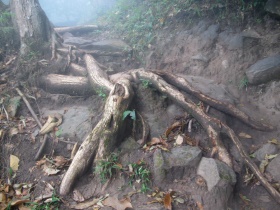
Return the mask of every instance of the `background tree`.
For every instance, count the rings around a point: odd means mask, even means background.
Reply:
[[[47,47],[51,40],[54,33],[54,30],[45,13],[42,9],[38,1],[39,0],[11,0],[10,4],[13,21],[16,30],[20,38],[20,50],[21,56],[32,50],[38,52],[42,52],[43,49]]]

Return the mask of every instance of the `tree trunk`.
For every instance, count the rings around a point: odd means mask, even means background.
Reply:
[[[45,13],[41,8],[38,0],[11,0],[10,4],[13,20],[14,25],[18,32],[20,39],[21,43],[20,50],[21,55],[25,55],[27,53],[31,51],[36,52],[41,52],[51,40],[54,31],[52,25],[49,21]]]

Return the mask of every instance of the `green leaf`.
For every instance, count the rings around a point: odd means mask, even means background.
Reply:
[[[128,110],[124,112],[123,115],[122,120],[123,120],[129,115],[131,111],[129,110]]]
[[[130,115],[132,120],[136,120],[136,115],[135,110],[134,110],[130,112]]]

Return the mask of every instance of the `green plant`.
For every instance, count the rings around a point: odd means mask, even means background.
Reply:
[[[249,82],[247,77],[245,75],[240,81],[238,87],[240,90],[244,89],[244,87],[246,91],[247,89],[247,87]]]
[[[99,87],[96,92],[97,92],[98,96],[102,98],[104,100],[105,100],[107,96],[104,90],[104,87]]]
[[[11,13],[7,11],[3,11],[5,12],[1,12],[0,17],[0,26],[8,26],[11,20]]]
[[[134,120],[135,122],[136,118],[136,114],[135,110],[130,111],[132,110],[127,110],[125,111],[124,111],[122,119],[123,120],[128,116],[130,116],[132,120]]]
[[[56,195],[55,191],[54,191],[51,198],[51,201],[46,203],[33,203],[35,202],[28,203],[32,210],[59,210],[59,206],[61,201],[59,197]]]
[[[118,171],[116,170],[120,170],[121,168],[120,164],[118,164],[119,157],[117,153],[113,153],[107,157],[108,158],[104,160],[100,160],[96,165],[95,170],[94,172],[99,175],[102,183],[104,183],[109,179],[111,179],[113,175]]]
[[[141,83],[144,88],[148,88],[152,83],[148,80],[144,79],[140,79]]]
[[[151,182],[151,173],[149,169],[147,167],[145,163],[146,162],[141,161],[137,163],[134,163],[130,164],[133,170],[129,175],[129,182],[131,186],[134,181],[139,181],[141,184],[141,192],[146,192],[151,189],[149,187],[149,186]]]
[[[55,133],[56,138],[57,137],[60,137],[62,133],[62,129],[58,129]]]

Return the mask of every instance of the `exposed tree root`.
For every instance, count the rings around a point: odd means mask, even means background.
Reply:
[[[102,70],[98,65],[98,64],[94,58],[91,55],[87,54],[84,57],[85,62],[88,73],[89,78],[91,85],[95,91],[96,91],[101,88],[103,89],[101,90],[107,93],[112,89],[113,85],[109,80],[107,73],[103,71]]]
[[[206,113],[187,98],[178,90],[167,83],[162,78],[155,74],[141,70],[136,70],[131,73],[138,77],[149,80],[155,87],[157,89],[164,94],[168,95],[172,100],[177,103],[196,119],[203,127],[207,131],[208,135],[214,146],[217,150],[219,159],[224,162],[230,166],[232,166],[230,158],[228,153],[224,147],[221,141],[220,136],[221,133],[226,133],[233,142],[237,147],[240,154],[243,157],[246,164],[252,171],[257,178],[277,202],[280,203],[280,193],[274,188],[271,185],[266,179],[255,164],[251,159],[246,152],[237,136],[232,129],[227,126],[226,124],[215,118],[208,116]]]
[[[63,75],[53,74],[49,74],[49,75],[41,77],[40,81],[39,82],[41,87],[45,90],[52,93],[56,93],[74,95],[85,95],[90,93],[91,92],[88,79],[85,77],[78,77]]]
[[[273,126],[265,124],[266,123],[259,122],[253,119],[245,113],[237,108],[232,104],[228,102],[220,101],[217,100],[204,94],[192,87],[192,85],[185,79],[184,78],[173,75],[167,72],[159,71],[157,71],[153,72],[163,77],[167,82],[188,93],[196,97],[200,100],[219,110],[236,118],[240,120],[251,127],[258,130],[265,131],[274,130]]]
[[[112,152],[114,148],[119,136],[122,132],[124,127],[124,122],[122,119],[123,112],[127,110],[133,97],[133,93],[132,89],[128,80],[121,80],[114,85],[107,100],[105,105],[103,117],[92,131],[87,137],[84,141],[80,147],[73,160],[62,181],[60,188],[60,194],[64,195],[68,193],[71,189],[76,178],[84,172],[89,166],[93,160],[95,154],[96,154],[95,161],[102,159],[111,152]]]

